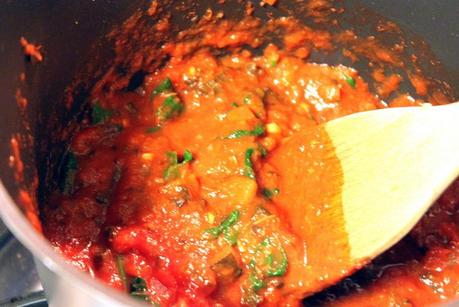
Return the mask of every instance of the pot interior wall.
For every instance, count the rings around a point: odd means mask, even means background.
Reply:
[[[21,152],[25,164],[26,180],[31,178],[36,164],[42,176],[45,164],[41,163],[46,156],[47,143],[54,128],[67,125],[69,116],[62,103],[66,87],[71,84],[76,71],[87,61],[91,46],[95,45],[96,40],[110,31],[113,25],[121,22],[133,13],[145,1],[111,1],[107,0],[91,1],[56,1],[48,0],[39,2],[21,1],[8,1],[2,4],[0,12],[0,66],[2,70],[0,77],[0,88],[2,108],[0,115],[0,143],[0,168],[1,180],[12,196],[16,195],[17,186],[7,160],[11,152],[9,144],[11,136],[18,133],[24,135],[31,134],[35,140],[34,145]],[[19,41],[22,36],[31,42],[42,46],[44,61],[38,64],[32,63],[24,57]],[[28,106],[24,117],[17,106],[15,96],[18,88],[28,100]],[[109,50],[101,39],[98,43],[101,54],[106,54],[109,61]],[[25,116],[31,129],[27,132],[22,120]],[[26,77],[24,82],[19,81],[20,73],[24,73]]]

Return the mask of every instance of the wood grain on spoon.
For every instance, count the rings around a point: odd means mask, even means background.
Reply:
[[[307,264],[303,272],[289,272],[287,279],[291,282],[302,282],[305,295],[322,289],[351,273],[390,247],[407,234],[435,200],[459,174],[459,103],[435,107],[431,106],[387,109],[358,113],[331,121],[312,132],[301,132],[294,135],[277,149],[269,161],[279,174],[279,185],[281,193],[273,200],[284,213],[292,229],[306,244]]]
[[[371,259],[390,247],[407,234],[436,199],[459,174],[459,103],[454,103],[446,106],[430,107],[416,107],[388,109],[359,113],[329,122],[325,126],[335,148],[336,154],[341,163],[343,174],[342,200],[345,223],[352,259]]]

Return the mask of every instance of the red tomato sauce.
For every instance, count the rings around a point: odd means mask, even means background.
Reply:
[[[311,295],[311,287],[318,290],[334,281],[329,278],[330,273],[341,268],[348,258],[348,246],[334,243],[345,241],[340,208],[326,206],[341,187],[339,161],[322,148],[330,141],[319,124],[344,115],[386,106],[354,69],[340,65],[335,66],[306,62],[310,50],[303,45],[312,41],[315,48],[326,50],[331,48],[330,35],[303,27],[288,32],[284,38],[285,51],[269,44],[260,56],[238,48],[223,56],[216,56],[207,46],[238,47],[245,41],[258,48],[261,43],[245,27],[208,27],[201,40],[170,43],[164,47],[171,56],[165,66],[146,76],[141,85],[134,90],[94,91],[89,119],[73,137],[62,162],[60,188],[43,211],[43,231],[56,248],[76,266],[111,286],[142,300],[163,306],[235,306],[239,305],[290,306],[299,305],[303,297]],[[407,258],[355,294],[324,303],[354,306],[377,306],[434,303],[454,297],[459,289],[458,256],[455,246],[459,240],[457,225],[457,188],[453,186],[412,233],[423,256]],[[381,48],[373,55],[374,43],[367,41],[360,51],[374,56],[387,63],[398,64],[399,60]],[[375,73],[382,83],[378,94],[389,95],[399,85],[399,77]],[[396,99],[396,106],[421,104],[407,95]],[[413,76],[411,80],[421,92],[426,85]],[[310,174],[306,176],[298,171],[306,163]],[[336,259],[336,265],[323,266],[325,260]],[[291,21],[283,20],[276,25],[295,26]],[[334,217],[326,213],[333,209]]]

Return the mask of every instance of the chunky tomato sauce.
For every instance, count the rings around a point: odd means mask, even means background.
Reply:
[[[400,77],[375,71],[373,77],[381,82],[375,95],[355,69],[340,65],[335,66],[306,62],[312,47],[326,50],[331,48],[330,34],[317,32],[283,19],[278,24],[290,30],[284,36],[284,50],[269,43],[260,56],[240,47],[243,43],[258,47],[262,44],[251,31],[254,27],[207,26],[205,34],[197,40],[166,44],[165,48],[170,56],[164,67],[145,75],[138,87],[111,91],[94,90],[89,117],[73,137],[62,161],[59,188],[43,211],[44,233],[56,247],[75,266],[110,285],[139,299],[161,306],[299,305],[304,297],[336,281],[329,278],[331,272],[341,269],[348,258],[341,208],[328,206],[341,187],[339,161],[327,149],[328,137],[319,124],[344,115],[388,106],[382,100],[398,87]],[[459,237],[457,226],[458,188],[454,184],[412,233],[416,252],[400,260],[364,289],[358,285],[358,292],[332,301],[315,297],[304,304],[333,304],[354,306],[417,305],[442,301],[455,296],[459,288],[459,257],[456,247]],[[402,94],[394,102],[393,106],[420,105],[418,101]],[[419,92],[424,92],[422,79],[413,75],[412,80]],[[216,54],[210,46],[220,48],[235,47],[225,54]],[[379,55],[387,62],[393,61],[389,53],[379,49]],[[390,257],[391,250],[381,262],[396,263]],[[301,173],[298,169],[308,169],[308,174]]]

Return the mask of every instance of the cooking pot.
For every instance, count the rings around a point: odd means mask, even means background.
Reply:
[[[39,179],[38,201],[46,200],[46,183],[49,178],[47,170],[54,162],[53,158],[60,154],[63,146],[54,141],[56,132],[69,128],[69,122],[78,121],[78,114],[84,111],[84,102],[91,85],[97,79],[98,73],[113,57],[113,44],[104,36],[138,10],[145,10],[151,1],[137,0],[87,0],[83,1],[53,0],[36,1],[10,0],[4,2],[0,11],[0,93],[2,108],[0,114],[0,213],[4,222],[14,234],[32,253],[50,306],[135,306],[141,304],[131,298],[100,283],[66,263],[62,257],[56,253],[46,239],[34,229],[22,212],[17,198],[20,187],[8,162],[11,153],[10,140],[13,135],[20,134],[29,135],[35,140],[22,150],[21,157],[25,167],[23,184],[33,187],[35,174]],[[431,46],[431,50],[447,69],[432,68],[432,75],[448,81],[455,86],[456,99],[459,88],[459,25],[457,18],[459,11],[457,0],[432,1],[428,0],[392,0],[350,1],[341,4],[349,14],[345,22],[352,23],[352,12],[358,12],[357,8],[368,8],[375,12],[374,16],[382,15],[395,21],[407,30],[412,37],[421,36]],[[44,61],[37,64],[24,57],[18,41],[22,36],[33,42],[43,46]],[[242,12],[241,6],[229,1],[220,7],[217,1],[201,1],[192,5],[201,14],[209,6],[216,7],[230,17],[235,18]],[[85,82],[74,87],[72,93],[76,102],[70,110],[66,109],[64,102],[66,90],[72,83],[76,74],[83,74]],[[15,97],[18,87],[29,102],[24,112],[18,108]],[[175,25],[180,29],[188,26],[190,21],[183,18],[184,14],[172,11]],[[255,14],[264,19],[269,13],[280,14],[275,8],[255,6]],[[80,70],[95,59],[99,70]],[[295,8],[294,1],[278,0],[280,6]],[[298,16],[308,22],[308,18],[299,11],[293,10]],[[355,24],[364,31],[364,25],[361,20]],[[20,81],[21,72],[25,74],[25,79]],[[24,117],[29,124],[24,126]]]

